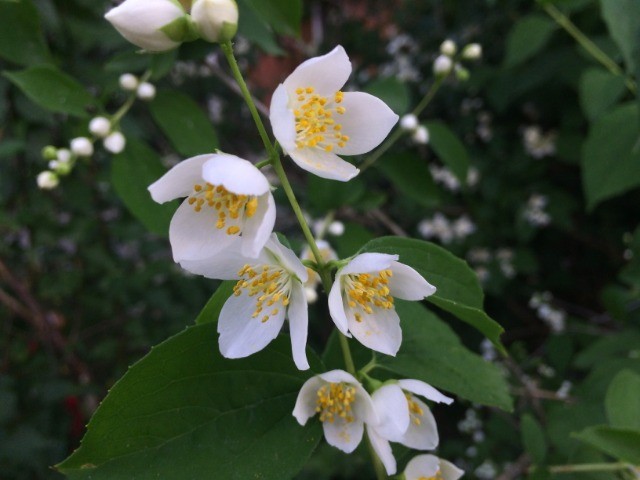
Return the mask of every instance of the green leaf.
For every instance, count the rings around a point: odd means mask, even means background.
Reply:
[[[50,56],[42,31],[38,12],[31,1],[23,0],[19,2],[12,2],[4,1],[0,2],[0,57],[20,65],[29,66],[49,62]]]
[[[586,370],[594,368],[605,360],[612,358],[629,358],[635,356],[640,357],[640,331],[630,329],[626,329],[625,331],[605,336],[596,341],[580,352],[576,357],[574,362],[576,367]]]
[[[302,15],[302,4],[301,0],[243,0],[244,3],[260,18],[267,22],[276,33],[287,35],[298,36],[300,32],[300,26]]]
[[[436,294],[426,298],[427,300],[473,326],[486,336],[500,351],[506,352],[500,341],[500,336],[504,330],[501,326],[482,311],[484,296],[476,274],[465,262],[444,249],[432,243],[419,240],[395,237],[382,237],[370,241],[362,248],[360,252],[375,252],[399,255],[399,261],[412,267],[428,281],[437,288]]]
[[[224,304],[233,293],[233,288],[237,282],[228,280],[222,282],[199,314],[195,321],[196,326],[207,323],[217,323],[221,311]]]
[[[396,357],[386,356],[377,356],[377,362],[379,366],[404,378],[413,378],[421,380],[473,402],[498,407],[509,412],[513,408],[508,385],[499,368],[471,352],[464,346],[449,326],[419,303],[413,302],[397,301],[396,308],[401,320],[403,339],[402,345]]]
[[[14,72],[6,72],[2,74],[18,87],[27,97],[40,106],[50,111],[69,114],[81,117],[87,117],[86,107],[96,104],[94,98],[87,92],[83,86],[74,79],[50,65],[41,65]]]
[[[581,107],[590,121],[596,120],[609,110],[622,96],[625,91],[625,87],[624,78],[599,68],[590,68],[580,78],[579,90]]]
[[[120,154],[114,156],[111,167],[111,180],[115,190],[131,213],[139,219],[148,230],[160,235],[167,236],[171,218],[175,210],[176,202],[172,202],[160,205],[153,201],[147,189],[150,184],[154,182],[166,172],[155,152],[145,145],[132,139],[128,139],[125,150]]]
[[[634,104],[626,104],[601,117],[591,128],[583,148],[582,158],[583,176],[582,180],[587,200],[588,209],[591,210],[602,201],[625,192],[640,185],[640,151],[637,147],[638,137],[638,107]]]
[[[556,24],[548,17],[537,14],[531,14],[520,19],[514,26],[509,33],[506,41],[506,54],[504,62],[504,66],[509,68],[521,64],[532,57],[542,49],[548,42],[556,28]]]
[[[256,44],[267,53],[274,55],[281,55],[285,52],[279,46],[276,41],[274,34],[269,26],[261,16],[260,16],[242,0],[238,0],[238,5],[240,11],[238,29],[238,34],[243,36],[251,42]]]
[[[610,424],[614,427],[640,429],[640,375],[630,370],[623,370],[615,376],[608,388],[605,400],[605,406],[608,419]]]
[[[531,414],[524,414],[521,420],[521,425],[522,441],[526,452],[530,454],[535,464],[539,465],[544,464],[547,452],[547,445],[544,432],[538,421]]]
[[[170,140],[177,152],[186,157],[190,157],[200,154],[213,153],[218,145],[217,136],[207,116],[193,100],[185,94],[174,91],[164,91],[159,93],[149,105],[151,114],[158,125]]]
[[[433,121],[425,124],[429,132],[429,144],[439,158],[452,172],[460,181],[462,185],[466,185],[467,173],[469,165],[469,160],[468,153],[465,147],[453,132],[443,123],[439,121]]]
[[[571,434],[573,437],[603,452],[608,454],[621,461],[629,462],[635,465],[640,465],[640,431],[626,428],[616,428],[602,425],[588,428],[580,432]]]
[[[636,0],[600,0],[602,15],[606,23],[612,38],[614,39],[623,54],[628,72],[634,74],[640,66],[640,24],[637,20],[640,18],[640,3]]]
[[[367,85],[364,91],[379,98],[385,102],[396,114],[401,115],[407,112],[410,106],[410,93],[406,84],[394,77],[388,77],[375,80]]]
[[[291,358],[289,338],[278,338],[264,350],[246,359],[230,360],[224,358],[218,353],[216,324],[207,324],[190,327],[156,347],[124,375],[111,390],[91,420],[81,446],[56,468],[73,479],[110,480],[116,478],[155,479],[159,478],[186,479],[212,478],[230,480],[260,479],[265,480],[279,480],[293,477],[302,467],[321,438],[320,422],[312,421],[303,429],[293,418],[292,412],[299,389],[310,374],[298,371]],[[319,359],[310,353],[309,358],[314,372],[322,371]]]
[[[385,155],[376,162],[375,167],[383,172],[385,176],[395,185],[398,191],[407,196],[419,204],[426,207],[432,207],[438,204],[439,198],[438,189],[433,180],[425,161],[416,154],[406,152],[393,155]]]
[[[366,190],[364,184],[361,179],[356,178],[348,182],[338,182],[321,178],[314,175],[307,176],[306,198],[312,208],[316,211],[318,215],[325,215],[328,210],[333,210],[346,205],[353,205],[363,196]]]

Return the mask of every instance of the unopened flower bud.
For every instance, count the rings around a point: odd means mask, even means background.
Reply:
[[[119,78],[119,84],[122,89],[126,91],[134,91],[138,88],[139,82],[138,78],[134,75],[130,73],[124,73]]]
[[[482,58],[482,48],[480,44],[476,43],[472,43],[465,46],[462,52],[462,58],[470,60],[474,60]]]
[[[456,64],[455,66],[455,70],[456,78],[461,81],[466,81],[469,79],[470,75],[469,70],[465,68],[461,65],[460,64]]]
[[[338,221],[332,221],[328,228],[328,232],[332,235],[336,236],[340,236],[344,234],[345,228],[344,224],[342,222]]]
[[[318,298],[318,295],[315,288],[311,287],[305,287],[304,290],[307,302],[307,303],[312,304],[316,302]]]
[[[70,144],[71,150],[75,155],[83,157],[90,157],[93,153],[93,144],[88,138],[84,137],[78,137],[71,140]]]
[[[192,6],[191,13],[192,18],[202,38],[210,42],[217,42],[229,40],[235,36],[237,30],[238,18],[238,8],[235,0],[195,0]]]
[[[429,133],[427,128],[421,125],[414,132],[412,136],[413,141],[418,144],[424,145],[428,144],[429,140]]]
[[[111,122],[105,117],[100,116],[92,119],[89,124],[89,131],[97,137],[101,138],[105,138],[110,133],[111,129]]]
[[[152,52],[158,52],[170,50],[177,47],[184,39],[180,38],[184,35],[185,24],[189,23],[185,12],[178,1],[166,0],[126,0],[122,3],[108,12],[105,17],[125,39],[137,46]]]
[[[42,151],[42,156],[44,160],[52,160],[56,159],[57,155],[57,151],[56,147],[50,145],[45,147],[44,147]]]
[[[56,160],[60,163],[67,163],[71,162],[72,154],[70,150],[65,148],[66,149],[59,149],[57,152]]]
[[[105,149],[112,153],[116,154],[121,153],[124,149],[126,142],[124,135],[121,132],[117,131],[112,133],[103,140],[103,145]]]
[[[138,87],[136,93],[138,98],[142,100],[147,101],[153,100],[156,94],[156,90],[153,84],[146,82],[142,82]]]
[[[400,120],[400,126],[403,130],[408,131],[412,131],[416,129],[418,125],[418,120],[416,115],[410,113],[403,116]]]
[[[50,171],[43,171],[38,174],[37,179],[37,184],[40,189],[48,189],[46,190],[52,189],[58,186],[59,182],[59,178],[54,172]]]
[[[440,48],[440,52],[444,55],[451,57],[455,55],[457,51],[457,46],[455,42],[449,39],[447,39],[441,44]]]
[[[436,76],[444,76],[448,75],[451,71],[453,67],[453,63],[450,57],[445,55],[441,55],[436,58],[433,65],[433,69]]]

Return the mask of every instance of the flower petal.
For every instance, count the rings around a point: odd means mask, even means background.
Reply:
[[[202,166],[214,155],[210,154],[200,155],[184,160],[173,167],[155,182],[148,187],[151,197],[158,203],[163,203],[177,198],[189,196],[193,191],[194,185],[202,183]]]
[[[379,424],[380,420],[372,399],[369,394],[360,383],[354,384],[356,391],[356,397],[353,406],[353,410],[356,417],[368,424],[375,425]]]
[[[180,266],[184,269],[191,273],[213,279],[226,280],[238,279],[238,271],[246,264],[256,260],[251,259],[241,254],[239,248],[239,241],[236,241],[214,256],[198,260],[184,260],[180,261]]]
[[[270,191],[258,197],[258,206],[254,215],[250,218],[245,216],[245,221],[242,230],[242,250],[245,255],[249,257],[257,257],[266,244],[272,233],[274,227],[276,215],[276,208],[274,199]]]
[[[292,415],[295,417],[299,424],[304,426],[308,420],[316,414],[316,409],[317,391],[325,382],[318,376],[314,376],[306,381],[300,389]]]
[[[378,272],[390,268],[393,262],[398,259],[398,255],[394,255],[378,253],[364,253],[356,256],[341,270],[341,274],[343,275],[355,273],[361,273]]]
[[[453,403],[453,399],[444,395],[430,385],[419,380],[409,379],[403,379],[398,381],[398,384],[402,389],[424,397],[429,400],[439,403],[444,403],[448,405]]]
[[[346,92],[344,96],[341,106],[345,108],[345,114],[336,117],[336,121],[342,125],[342,133],[350,138],[344,147],[336,147],[336,153],[340,155],[357,155],[369,152],[380,144],[387,136],[399,118],[382,100],[372,95],[361,92]]]
[[[270,191],[270,186],[266,177],[250,162],[233,155],[221,153],[211,155],[210,159],[202,166],[202,178],[213,185],[221,185],[229,191],[241,195],[253,195],[260,196]]]
[[[174,261],[178,263],[184,260],[197,260],[209,258],[230,245],[237,237],[226,234],[224,230],[217,229],[215,219],[208,211],[195,212],[192,206],[185,200],[176,211],[170,222],[169,235]]]
[[[291,292],[290,303],[288,310],[289,327],[291,339],[293,359],[296,365],[299,370],[306,370],[310,368],[306,355],[306,347],[308,332],[308,310],[304,288],[300,282],[294,281]]]
[[[367,434],[370,440],[372,447],[383,464],[388,475],[394,475],[397,470],[397,465],[389,441],[378,435],[375,430],[368,426],[367,427]]]
[[[342,88],[347,81],[352,71],[352,65],[343,47],[338,45],[330,52],[322,56],[315,57],[307,60],[298,66],[288,77],[283,83],[284,87],[290,96],[295,95],[296,88],[302,88],[313,87],[318,95],[326,96],[332,95]]]
[[[332,152],[327,152],[318,148],[307,148],[297,149],[298,148],[288,151],[289,155],[295,163],[303,169],[322,178],[346,182],[354,177],[359,173],[359,169],[342,159]]]
[[[356,378],[347,372],[339,369],[335,369],[318,375],[320,378],[326,382],[333,383],[347,383],[355,385],[361,385]]]
[[[348,320],[349,330],[357,340],[367,347],[373,350],[390,355],[395,356],[400,347],[402,340],[402,332],[400,326],[400,320],[394,309],[384,309],[375,307],[372,314],[362,314],[362,321],[358,322],[355,318],[354,311],[352,308],[345,307]]]
[[[345,312],[345,308],[343,303],[341,282],[340,278],[340,274],[337,274],[334,283],[329,294],[328,300],[330,315],[336,326],[342,334],[351,337],[348,331],[348,320]]]
[[[417,301],[429,296],[436,292],[436,288],[428,282],[416,271],[412,268],[396,261],[392,263],[391,268],[393,275],[389,281],[389,287],[391,295],[400,299]]]
[[[371,396],[380,421],[375,427],[376,432],[385,439],[396,442],[400,441],[409,426],[410,420],[410,414],[407,400],[403,391],[397,384],[387,384],[377,389]]]
[[[266,322],[262,322],[262,315],[252,319],[253,313],[256,307],[256,300],[244,291],[238,296],[231,296],[225,303],[221,311],[218,323],[219,341],[220,351],[225,358],[243,358],[259,351],[276,338],[283,325],[285,316],[285,308],[280,308],[277,314],[269,317]]]
[[[303,284],[308,278],[308,273],[306,268],[292,250],[282,244],[275,233],[271,235],[271,236],[265,247],[276,259],[277,264],[278,263],[287,270],[293,273]]]
[[[443,476],[445,480],[457,480],[464,475],[464,471],[460,469],[450,462],[439,458],[440,462],[440,469]]]
[[[439,437],[435,420],[428,406],[416,397],[411,396],[411,400],[417,404],[422,409],[423,413],[420,417],[420,425],[411,421],[408,428],[400,442],[404,445],[411,448],[419,450],[434,450],[438,445],[439,441]]]
[[[350,453],[354,451],[360,442],[362,438],[364,430],[363,422],[356,419],[352,422],[348,422],[343,419],[338,417],[333,423],[327,421],[322,423],[325,437],[328,443],[346,453]]]
[[[295,141],[296,137],[295,122],[295,116],[293,112],[289,107],[289,97],[286,88],[281,83],[273,93],[270,106],[269,116],[273,134],[285,152],[286,153],[296,148]]]
[[[418,480],[422,477],[430,478],[436,475],[439,469],[439,464],[440,460],[436,456],[428,454],[418,455],[409,461],[404,472],[407,480]]]

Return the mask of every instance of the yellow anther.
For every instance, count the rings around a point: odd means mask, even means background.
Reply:
[[[240,232],[240,227],[236,226],[232,226],[227,229],[227,234],[230,235],[234,235]]]
[[[430,477],[426,477],[422,476],[417,479],[419,480],[444,480],[444,478],[441,472],[441,470],[438,470],[435,475]]]
[[[309,94],[313,93],[314,91],[314,87],[307,87],[306,89],[306,93]]]
[[[342,418],[345,422],[350,423],[355,420],[352,411],[352,404],[356,398],[356,388],[346,383],[329,383],[322,386],[317,390],[316,399],[316,412],[320,413],[320,421],[333,423],[337,417]]]
[[[354,314],[356,321],[361,322],[363,319],[363,314],[373,314],[374,308],[387,309],[392,309],[394,305],[394,300],[387,285],[388,283],[388,269],[377,273],[368,273],[352,274],[344,276],[344,290],[348,299],[348,306],[354,310],[358,310]]]
[[[261,316],[261,322],[266,322],[270,317],[278,314],[280,306],[285,307],[289,304],[290,284],[290,276],[281,267],[274,265],[268,265],[253,266],[246,264],[237,273],[240,278],[234,287],[234,294],[237,296],[245,292],[249,297],[253,297],[255,302],[255,308],[251,318],[256,318]]]
[[[296,94],[300,95],[304,93],[304,89],[299,87],[300,88],[297,88],[295,92],[296,92]]]
[[[417,402],[411,394],[405,392],[405,397],[406,397],[409,410],[410,414],[411,421],[416,425],[420,425],[422,421],[421,417],[424,415],[424,411]]]
[[[335,124],[333,117],[334,113],[344,113],[346,108],[336,106],[343,100],[343,92],[337,92],[331,97],[326,97],[315,94],[309,95],[314,92],[313,87],[304,88],[304,93],[299,93],[300,89],[296,90],[298,104],[294,107],[296,138],[295,143],[297,148],[321,148],[325,151],[331,152],[339,142],[346,143],[340,136],[334,139],[333,134],[326,136],[327,131],[332,128],[336,132],[341,131],[341,126]]]

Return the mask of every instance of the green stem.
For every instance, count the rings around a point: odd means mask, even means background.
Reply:
[[[564,473],[585,472],[608,471],[626,470],[631,468],[630,464],[619,462],[621,463],[604,463],[582,464],[552,466],[551,465],[548,469],[550,473]]]
[[[627,76],[617,63],[613,60],[593,42],[585,35],[581,31],[573,22],[556,7],[548,1],[542,5],[548,14],[563,28],[595,59],[611,72],[612,74],[624,77],[627,88],[635,95],[637,91],[636,82]]]
[[[272,160],[270,159],[266,159],[256,163],[255,166],[256,168],[260,169],[272,163]]]
[[[117,126],[122,118],[130,109],[133,105],[136,99],[136,93],[134,90],[124,104],[111,116],[110,121],[112,126]],[[151,70],[147,70],[140,79],[140,83],[146,82],[150,78],[151,74]]]

